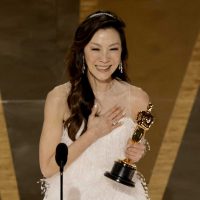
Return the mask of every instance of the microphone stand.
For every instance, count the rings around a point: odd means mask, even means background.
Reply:
[[[64,167],[67,161],[68,153],[68,148],[66,144],[64,143],[59,143],[56,148],[56,152],[55,157],[56,162],[60,168],[60,200],[63,200],[63,173]]]
[[[63,167],[63,161],[61,161],[60,170],[60,200],[63,200],[63,169],[64,165]]]

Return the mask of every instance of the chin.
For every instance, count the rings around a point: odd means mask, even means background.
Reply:
[[[108,72],[102,72],[104,73],[97,71],[99,72],[92,72],[94,73],[90,72],[88,75],[90,75],[97,80],[98,80],[102,82],[107,82],[111,80],[112,78],[112,74],[115,72],[112,70],[108,71],[110,72],[106,71]]]
[[[99,75],[99,73],[95,75],[95,78],[99,80],[103,80],[101,81],[105,80],[104,81],[111,79],[112,73],[100,73]]]

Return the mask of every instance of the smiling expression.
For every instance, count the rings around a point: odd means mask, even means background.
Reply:
[[[89,80],[94,79],[98,80],[96,81],[106,82],[111,80],[111,76],[118,66],[121,60],[121,54],[122,50],[120,37],[118,32],[113,28],[107,28],[105,29],[99,29],[93,36],[89,43],[85,46],[84,50],[85,60],[88,67],[87,70]]]

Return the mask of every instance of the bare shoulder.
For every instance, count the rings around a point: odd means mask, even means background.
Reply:
[[[129,86],[131,87],[130,91],[131,91],[130,93],[132,101],[132,104],[136,111],[138,112],[142,110],[146,110],[150,101],[149,96],[146,91],[145,91],[141,88],[133,85]]]
[[[55,87],[48,93],[47,98],[48,99],[59,101],[64,100],[66,100],[69,94],[71,87],[71,86],[70,82],[67,82],[67,83],[60,85],[59,85]]]
[[[69,113],[69,110],[67,104],[67,100],[71,87],[71,85],[68,81],[67,83],[60,85],[57,86],[52,89],[47,95],[46,101],[45,104],[45,112],[48,112],[48,114],[50,109],[52,113],[53,111],[54,113],[55,116],[58,115],[62,116],[62,118],[66,118],[63,116],[68,115],[65,113]]]

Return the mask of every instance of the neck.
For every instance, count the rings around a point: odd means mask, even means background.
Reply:
[[[108,91],[112,88],[114,81],[115,80],[111,79],[109,80],[104,82],[102,81],[94,80],[90,80],[90,82],[93,92],[96,94],[106,93]]]

